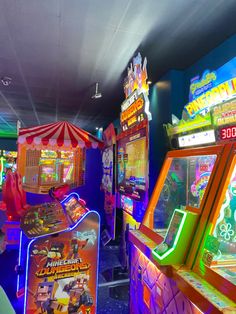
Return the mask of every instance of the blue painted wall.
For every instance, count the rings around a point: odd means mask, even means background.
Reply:
[[[16,143],[17,139],[1,138],[0,139],[0,150],[4,150],[17,151],[17,145]]]
[[[163,125],[171,121],[171,115],[172,113],[178,116],[182,113],[181,105],[184,93],[183,80],[183,74],[181,71],[171,70],[158,81],[151,89],[149,97],[150,101],[150,110],[152,114],[152,121],[150,121],[150,130],[149,169],[149,195],[151,195],[167,151],[168,151],[168,142]]]
[[[150,123],[150,145],[149,168],[149,196],[152,193],[156,180],[158,176],[166,154],[169,149],[167,140],[163,125],[171,121],[171,115],[172,113],[181,119],[181,117],[184,106],[188,102],[188,98],[190,79],[199,74],[200,76],[206,69],[215,70],[236,56],[236,35],[234,35],[199,60],[188,68],[183,71],[172,70],[167,73],[151,88],[150,95],[150,110],[152,114],[152,120]]]

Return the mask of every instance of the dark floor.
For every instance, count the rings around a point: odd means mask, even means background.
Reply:
[[[107,313],[118,314],[124,314],[129,313],[128,307],[129,301],[129,284],[126,273],[120,268],[119,255],[119,246],[107,246],[100,249],[99,283],[98,294],[98,307],[97,314],[103,314]],[[0,284],[4,289],[10,300],[17,314],[23,314],[23,304],[19,302],[15,295],[16,287],[16,275],[14,269],[17,262],[18,252],[17,250],[13,250],[9,251],[5,251],[0,257]],[[115,270],[111,269],[115,268]]]
[[[115,314],[124,314],[129,313],[128,307],[129,303],[129,282],[127,273],[122,271],[121,267],[119,260],[119,249],[120,248],[116,247],[107,246],[100,249],[100,265],[99,278],[98,301],[98,314],[112,313]]]

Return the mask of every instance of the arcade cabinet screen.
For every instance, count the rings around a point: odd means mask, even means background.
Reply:
[[[69,161],[65,161],[63,167],[63,183],[69,182],[72,181],[73,177],[73,163],[72,163]]]
[[[199,156],[195,156],[179,158],[173,158],[161,191],[154,213],[154,229],[164,237],[171,218],[175,208],[185,208],[187,205],[195,208],[199,208],[216,160],[216,155],[203,155]]]
[[[212,236],[216,248],[215,252],[211,266],[213,269],[215,271],[231,282],[236,285],[236,164],[231,175],[230,181],[226,193],[225,198],[223,203],[217,220],[214,229]]]
[[[141,138],[141,139],[127,143],[126,146],[126,153],[128,158],[126,166],[125,178],[128,180],[134,180],[136,185],[141,189],[145,190],[145,186],[146,166],[146,138]]]
[[[41,183],[50,183],[57,182],[58,180],[58,176],[55,170],[55,166],[53,165],[42,165],[41,168]]]
[[[139,201],[143,201],[145,196],[146,188],[146,180],[147,158],[146,137],[140,137],[142,138],[127,142],[123,141],[118,149],[118,188],[120,193]]]
[[[71,220],[70,223],[76,223],[87,211],[87,209],[83,206],[80,203],[76,198],[72,196],[64,202],[63,203],[64,206],[66,210],[66,212],[70,219]]]

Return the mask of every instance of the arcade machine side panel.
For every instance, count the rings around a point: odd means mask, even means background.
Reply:
[[[226,168],[222,178],[222,180],[218,190],[219,192],[216,196],[204,236],[200,246],[194,267],[194,271],[236,303],[236,297],[235,293],[236,285],[236,144],[234,144],[230,157],[226,164]]]
[[[116,158],[117,154],[116,149],[117,151],[116,138],[116,131],[113,124],[110,124],[103,133],[103,138],[105,143],[105,147],[102,153],[103,175],[102,180],[102,188],[104,192],[104,211],[106,224],[106,228],[103,232],[101,238],[103,244],[106,245],[111,239],[115,240],[116,232],[116,179],[115,181],[116,175]]]
[[[121,244],[122,264],[127,266],[127,244],[128,230],[133,229],[138,229],[143,218],[147,206],[148,198],[148,125],[146,122],[145,127],[132,132],[132,134],[122,138],[118,142],[117,174],[117,191],[118,189],[117,201],[118,205],[122,210],[122,233]]]
[[[39,308],[43,314],[44,311],[56,313],[79,313],[86,314],[88,313],[95,314],[97,306],[97,286],[99,247],[99,232],[100,222],[99,215],[95,212],[91,211],[86,214],[74,227],[67,231],[58,234],[56,237],[48,236],[32,241],[28,247],[26,288],[24,312],[28,314],[35,313]]]

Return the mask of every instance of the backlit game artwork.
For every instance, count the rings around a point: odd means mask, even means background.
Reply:
[[[62,203],[65,209],[67,216],[69,220],[69,225],[72,225],[78,221],[84,214],[88,212],[88,210],[84,205],[83,200],[79,199],[79,197],[75,197],[78,195],[76,193],[72,193],[62,201]]]
[[[140,201],[144,201],[147,188],[147,182],[146,178],[147,174],[147,141],[146,136],[145,129],[142,129],[135,134],[127,138],[121,139],[119,143],[118,154],[118,188],[120,193],[130,197],[135,200]]]
[[[207,246],[207,249],[214,254],[211,254],[213,258],[211,265],[215,271],[219,273],[230,281],[236,285],[236,269],[235,265],[236,259],[236,165],[233,172],[231,176],[230,182],[226,191],[226,196],[220,211],[214,230],[213,234],[213,238],[216,249],[213,253],[212,247]]]
[[[3,150],[1,151],[0,152],[0,188],[2,188],[2,186],[4,183],[6,179],[7,172],[10,171],[15,172],[17,165],[16,167],[17,152],[15,151],[9,151]]]
[[[25,309],[24,313],[31,314],[35,313],[40,314],[73,314],[92,314],[96,313],[96,285],[97,275],[98,237],[99,227],[98,216],[95,212],[90,212],[79,225],[76,226],[73,230],[61,233],[56,237],[49,236],[37,239],[31,243],[28,249],[27,282],[27,286],[25,298]]]
[[[195,157],[191,158],[189,164],[190,162],[189,168],[190,166],[189,174],[190,190],[188,204],[191,206],[195,207],[199,207],[200,204],[205,192],[206,187],[210,178],[216,159],[216,155],[209,155],[207,156],[201,156],[197,158]]]
[[[25,214],[21,222],[21,229],[23,230],[27,237],[32,238],[34,237],[58,232],[67,228],[68,226],[68,222],[65,215],[64,216],[64,211],[62,205],[58,202],[53,202],[49,203],[44,203],[40,205],[32,206]]]
[[[200,156],[194,156],[182,158],[175,158],[173,159],[166,178],[154,213],[154,229],[166,229],[169,224],[172,215],[175,208],[180,208],[188,205],[192,207],[199,208],[212,172],[216,159],[216,155],[204,155]]]

